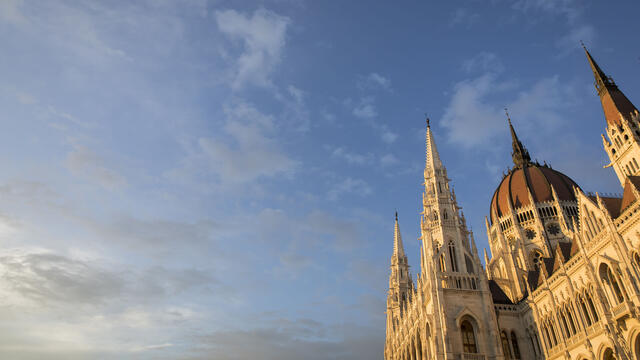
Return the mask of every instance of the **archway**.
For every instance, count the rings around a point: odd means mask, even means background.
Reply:
[[[603,357],[602,360],[616,360],[613,350],[611,348],[607,348],[603,353]]]

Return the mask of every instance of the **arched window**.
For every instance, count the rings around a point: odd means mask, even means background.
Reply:
[[[440,268],[441,272],[445,272],[445,256],[446,255],[442,254],[440,256]]]
[[[552,343],[553,345],[551,346],[553,346],[557,345],[558,341],[552,321],[549,321],[548,325],[550,330]]]
[[[448,218],[448,214],[446,210],[447,209],[443,209],[443,214],[442,216],[443,220],[447,220]]]
[[[612,295],[614,302],[619,303],[623,302],[624,298],[621,286],[620,286],[616,275],[612,271],[610,267],[605,264],[602,264],[599,271],[601,279],[603,283],[607,284],[608,287]]]
[[[553,347],[553,343],[552,343],[549,330],[547,324],[543,325],[543,326],[544,340],[547,347],[547,348],[551,348]]]
[[[571,305],[568,305],[566,309],[567,318],[570,326],[572,335],[576,334],[577,330],[577,325],[572,314],[572,312]]]
[[[635,265],[637,270],[640,271],[640,256],[636,251],[633,256],[633,260],[634,264]]]
[[[584,316],[586,325],[589,326],[592,324],[591,316],[589,314],[589,310],[588,312],[587,307],[584,298],[581,296],[579,299],[580,307]]]
[[[532,330],[531,333],[533,335],[534,351],[536,353],[536,357],[537,356],[542,353],[540,341],[538,336],[536,332],[536,330]]]
[[[465,258],[466,268],[468,273],[474,273],[474,268],[472,260],[466,255],[465,254]]]
[[[613,273],[609,267],[608,271],[608,275],[617,299],[619,303],[624,301],[624,297],[622,291],[622,290],[618,283],[617,278]]]
[[[588,305],[591,312],[591,315],[593,319],[593,323],[597,322],[599,319],[598,313],[595,307],[590,294],[587,292],[585,295],[587,302]]]
[[[531,346],[532,350],[533,348],[535,358],[539,357],[538,356],[537,348],[536,347],[534,341],[534,334],[528,330],[527,331],[528,336],[525,337],[529,338],[529,339]]]
[[[468,353],[478,353],[477,348],[475,334],[474,329],[472,325],[468,320],[464,320],[461,324],[461,328],[463,347],[463,352]]]
[[[501,340],[503,352],[506,360],[508,360],[512,359],[509,343],[507,335],[505,331],[501,331]]]
[[[572,333],[571,335],[570,329],[568,325],[564,311],[559,311],[559,315],[561,320],[561,324],[564,326],[565,334],[566,338],[567,338],[571,337]]]
[[[511,342],[513,350],[513,355],[514,359],[518,360],[522,358],[521,357],[519,348],[516,335],[514,331],[512,331],[511,334]]]
[[[451,264],[451,271],[456,272],[458,271],[457,261],[456,252],[455,246],[452,241],[450,241],[448,246],[449,248],[449,252]]]

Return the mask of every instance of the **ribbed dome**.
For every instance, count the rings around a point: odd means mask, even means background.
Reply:
[[[546,165],[540,165],[536,163],[528,162],[521,167],[517,167],[510,171],[508,175],[504,177],[494,194],[491,203],[490,211],[492,223],[496,221],[495,214],[500,217],[509,212],[509,202],[514,210],[523,207],[530,205],[530,200],[527,192],[531,192],[533,199],[535,203],[549,201],[553,200],[552,186],[560,200],[571,201],[576,201],[573,188],[578,186],[574,181],[567,176],[559,172],[552,169]]]

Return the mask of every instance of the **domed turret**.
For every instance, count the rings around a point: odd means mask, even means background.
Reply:
[[[560,201],[576,201],[573,188],[578,186],[572,179],[546,165],[542,165],[531,161],[529,153],[519,140],[508,116],[508,121],[512,138],[512,145],[513,149],[512,156],[514,166],[502,180],[493,195],[490,208],[491,223],[494,223],[497,219],[508,213],[510,207],[514,210],[531,205],[531,198],[537,203],[552,201],[554,190]]]
[[[492,198],[490,210],[491,218],[492,223],[498,220],[494,216],[500,217],[508,213],[510,207],[516,210],[519,208],[527,206],[531,204],[529,192],[535,203],[553,201],[552,187],[561,201],[576,201],[573,188],[578,186],[574,181],[567,176],[553,169],[546,165],[528,162],[521,167],[516,167],[510,171],[497,188]]]

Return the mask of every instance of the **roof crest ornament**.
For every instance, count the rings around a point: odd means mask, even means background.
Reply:
[[[512,139],[512,158],[516,169],[517,168],[522,168],[531,162],[530,156],[526,148],[522,144],[519,140],[516,134],[511,121],[510,116],[506,107],[505,108],[505,113],[507,117],[511,135]]]

